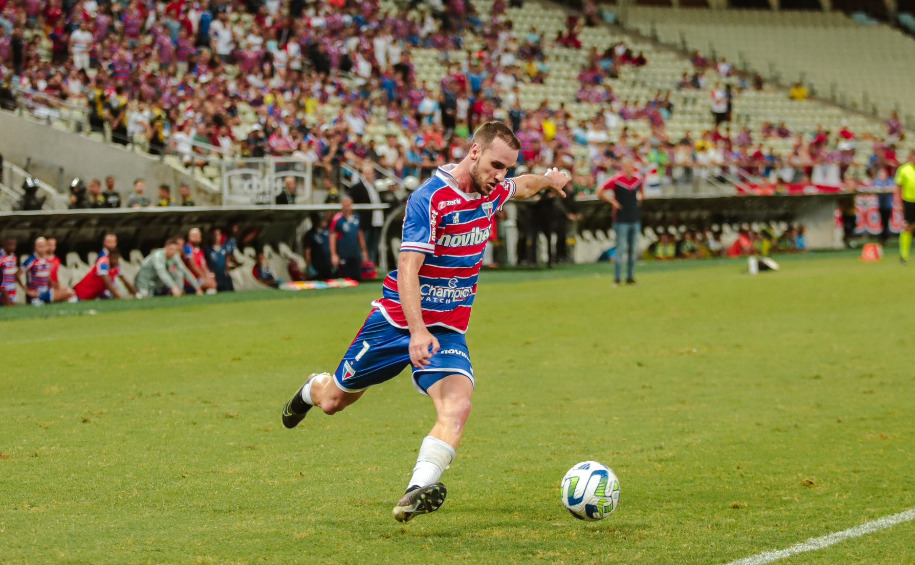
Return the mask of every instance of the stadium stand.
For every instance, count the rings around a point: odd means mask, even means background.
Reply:
[[[270,168],[270,191],[291,170],[306,204],[330,202],[361,178],[363,165],[371,165],[380,179],[371,182],[379,192],[401,191],[406,177],[427,175],[438,164],[459,159],[467,150],[469,132],[484,119],[510,120],[523,143],[521,171],[557,166],[575,171],[575,192],[587,200],[613,171],[620,156],[635,156],[643,165],[651,197],[681,197],[787,193],[788,185],[866,186],[878,168],[891,169],[912,143],[905,127],[915,110],[904,93],[910,90],[911,39],[883,25],[835,12],[685,9],[634,6],[601,13],[588,1],[583,13],[549,2],[489,0],[434,2],[324,0],[310,3],[225,4],[209,13],[186,3],[80,4],[79,10],[66,15],[50,4],[0,1],[0,105],[58,131],[77,132],[84,144],[110,144],[153,156],[177,171],[188,172],[227,205],[253,203],[246,192],[233,201],[227,172]],[[24,169],[4,164],[0,209],[12,209]],[[590,247],[614,243],[605,228],[584,224],[576,257],[592,256]],[[301,257],[279,247],[265,254],[274,271]],[[736,237],[741,226],[719,225],[723,238]],[[669,226],[679,236],[689,228],[682,218]],[[659,239],[658,230],[645,229],[648,246]],[[66,195],[49,200],[46,210],[59,207]],[[693,209],[680,217],[703,218]],[[150,184],[146,195],[154,199],[156,186]],[[288,9],[302,10],[286,19]]]

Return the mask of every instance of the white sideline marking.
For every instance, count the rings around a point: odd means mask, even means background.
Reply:
[[[866,535],[903,523],[915,520],[915,508],[896,514],[882,517],[849,529],[816,538],[812,538],[806,541],[792,546],[786,549],[762,553],[732,562],[726,565],[761,565],[789,557],[800,553],[820,550],[845,540]]]

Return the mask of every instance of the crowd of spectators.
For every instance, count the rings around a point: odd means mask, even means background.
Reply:
[[[103,188],[101,179],[91,179],[87,184],[82,178],[75,178],[71,183],[69,189],[69,209],[87,209],[122,208],[122,195],[116,187],[115,177],[109,175],[105,179]],[[169,184],[160,184],[155,202],[146,195],[146,183],[144,179],[135,179],[131,192],[123,202],[123,207],[135,209],[150,207],[189,206],[197,206],[192,197],[190,186],[183,183],[179,185],[177,200],[174,196]]]
[[[686,229],[681,231],[670,227],[659,227],[654,230],[657,239],[647,246],[643,253],[643,259],[650,260],[695,259],[719,257],[769,256],[778,253],[792,253],[805,252],[807,248],[804,225],[786,227],[780,234],[772,225],[755,230],[748,226],[741,226],[730,244],[726,246],[722,241],[722,233],[720,229]]]
[[[515,30],[503,0],[494,1],[490,14],[480,14],[468,0],[412,2],[409,8],[382,12],[376,0],[282,0],[247,2],[216,0],[156,2],[149,0],[110,3],[91,0],[0,0],[0,73],[26,91],[37,91],[88,109],[90,128],[108,132],[118,144],[141,138],[151,154],[171,150],[188,166],[202,166],[217,156],[293,156],[311,159],[339,186],[339,167],[344,161],[359,169],[366,160],[377,163],[400,176],[424,177],[438,164],[457,160],[467,152],[468,137],[476,124],[494,118],[508,120],[522,141],[521,161],[525,167],[575,167],[575,148],[587,148],[587,167],[575,169],[592,189],[612,174],[620,158],[636,157],[650,176],[649,183],[690,183],[740,172],[766,182],[842,181],[847,176],[858,144],[871,143],[873,165],[891,167],[895,144],[905,133],[897,115],[888,120],[884,139],[868,139],[846,129],[791,132],[785,124],[766,124],[757,132],[733,126],[732,102],[743,90],[764,88],[760,75],[740,72],[724,58],[710,59],[696,51],[691,58],[694,68],[671,89],[710,89],[714,128],[670,139],[665,126],[675,110],[670,91],[658,92],[650,101],[619,100],[611,85],[625,68],[649,65],[645,55],[618,41],[588,52],[578,78],[577,100],[601,105],[590,120],[576,121],[564,107],[545,100],[537,109],[522,109],[521,92],[527,83],[543,82],[550,73],[550,54],[555,46],[581,49],[580,28],[600,23],[595,3],[586,1],[583,16],[569,15],[566,28],[553,39],[534,28]],[[417,80],[412,48],[438,48],[446,70],[438,85]],[[772,138],[794,138],[793,151],[777,155],[765,141]],[[371,126],[386,126],[389,134],[379,143],[365,133]],[[650,135],[636,135],[627,127],[637,119],[649,123]],[[800,83],[789,94],[801,104],[810,95]],[[875,175],[873,166],[850,174],[862,181]],[[483,45],[456,59],[449,55],[471,45]],[[253,123],[241,120],[246,112],[253,114]],[[326,116],[327,107],[340,109]]]

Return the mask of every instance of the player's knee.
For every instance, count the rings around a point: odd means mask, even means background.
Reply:
[[[472,407],[470,398],[460,398],[447,403],[440,417],[453,425],[457,425],[458,427],[462,427],[468,418]]]
[[[332,397],[324,400],[320,403],[320,407],[323,412],[328,415],[333,415],[343,410],[348,405],[343,400],[343,399]]]

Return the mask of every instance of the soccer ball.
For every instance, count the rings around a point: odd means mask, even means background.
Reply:
[[[595,461],[587,461],[578,464],[568,471],[563,478],[561,486],[561,498],[563,506],[574,516],[579,519],[589,521],[596,521],[608,517],[618,507],[620,492],[620,484],[618,479],[611,469]]]

